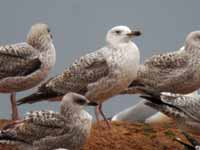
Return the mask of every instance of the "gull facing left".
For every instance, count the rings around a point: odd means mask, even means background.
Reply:
[[[16,97],[15,92],[17,92],[29,89],[39,84],[48,74],[50,70],[55,64],[55,50],[52,39],[52,35],[49,28],[47,24],[39,23],[32,26],[28,35],[27,36],[26,42],[2,46],[0,46],[0,93],[11,93],[12,115],[13,120],[18,120],[18,113],[16,105]]]
[[[142,32],[138,31],[132,31],[126,26],[116,26],[111,29],[107,32],[106,39],[106,46],[94,52],[87,54],[74,62],[71,67],[67,69],[62,73],[52,78],[40,86],[37,92],[36,92],[31,95],[21,99],[18,102],[18,104],[28,103],[32,103],[37,102],[43,100],[51,100],[56,98],[60,99],[63,95],[69,92],[75,92],[81,94],[85,96],[91,101],[95,102],[99,104],[96,110],[97,121],[98,119],[99,112],[106,121],[107,121],[103,113],[101,108],[104,101],[113,96],[118,94],[124,90],[136,77],[140,58],[139,49],[131,40],[134,36],[140,36]]]

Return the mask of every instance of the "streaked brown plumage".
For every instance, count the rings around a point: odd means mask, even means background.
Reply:
[[[96,103],[92,103],[83,96],[75,93],[68,93],[62,99],[60,108],[60,112],[46,111],[35,111],[28,113],[26,117],[22,120],[17,123],[13,124],[8,124],[0,133],[0,143],[7,144],[12,145],[10,144],[15,144],[19,147],[24,147],[19,150],[27,150],[27,147],[32,147],[32,150],[52,150],[56,148],[61,148],[59,147],[66,148],[72,150],[80,150],[85,142],[90,133],[92,122],[92,116],[87,112],[84,109],[85,106],[96,106]]]
[[[138,31],[131,31],[128,27],[124,26],[118,26],[109,30],[107,34],[107,42],[106,46],[98,50],[85,55],[81,57],[73,63],[71,67],[67,68],[64,72],[49,80],[39,87],[38,91],[29,96],[23,98],[18,101],[18,104],[28,103],[32,103],[37,102],[43,100],[54,100],[58,97],[62,98],[61,97],[65,94],[69,92],[75,92],[81,94],[85,96],[91,101],[97,102],[100,105],[111,97],[119,93],[125,89],[136,76],[138,66],[140,57],[139,50],[135,44],[131,40],[134,35],[139,37]],[[97,107],[96,114],[100,112],[105,120],[106,119],[101,110],[101,107]],[[115,31],[121,31],[119,33]],[[98,119],[98,114],[96,118]]]
[[[140,92],[134,87],[140,86],[151,87],[158,91],[171,92],[186,94],[190,93],[200,88],[200,31],[194,31],[189,34],[186,38],[184,47],[178,51],[156,55],[147,60],[144,64],[140,66],[137,79],[130,84],[129,88],[122,92],[124,94],[134,94]]]
[[[27,42],[1,46],[0,47],[0,92],[5,93],[11,93],[11,100],[13,112],[12,118],[15,120],[18,119],[18,114],[16,106],[15,92],[26,90],[31,88],[39,84],[47,76],[50,69],[54,66],[55,62],[55,50],[52,39],[52,36],[48,27],[48,25],[39,23],[41,24],[36,24],[32,26],[29,33],[27,37]]]

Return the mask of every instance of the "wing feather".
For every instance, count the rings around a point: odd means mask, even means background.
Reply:
[[[40,68],[41,64],[41,62],[37,56],[36,51],[35,49],[26,43],[20,43],[18,44],[2,46],[0,48],[0,79],[7,78],[5,77],[20,76],[25,76],[31,73]]]
[[[84,95],[87,90],[87,86],[92,83],[96,82],[101,79],[105,77],[109,74],[109,68],[106,60],[102,53],[98,51],[95,52],[91,53],[90,53],[86,55],[75,61],[70,68],[66,69],[61,75],[59,75],[51,80],[46,84],[45,83],[45,88],[51,87],[55,91],[59,93],[74,92],[79,93]],[[40,87],[44,87],[44,84],[43,86]]]

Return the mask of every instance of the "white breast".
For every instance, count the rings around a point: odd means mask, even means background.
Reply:
[[[135,44],[131,42],[129,44],[123,45],[119,48],[121,49],[117,51],[118,54],[114,56],[115,57],[115,63],[117,63],[118,68],[120,71],[121,76],[119,81],[125,82],[124,83],[127,88],[128,83],[129,84],[136,78],[139,64],[140,59],[140,55],[139,50]]]

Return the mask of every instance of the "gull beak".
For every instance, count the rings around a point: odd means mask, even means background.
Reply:
[[[126,35],[130,36],[128,37],[138,36],[142,35],[142,32],[139,30],[134,30],[136,31],[132,31]]]
[[[97,106],[98,104],[99,103],[93,102],[92,102],[88,100],[86,105],[89,106]]]

